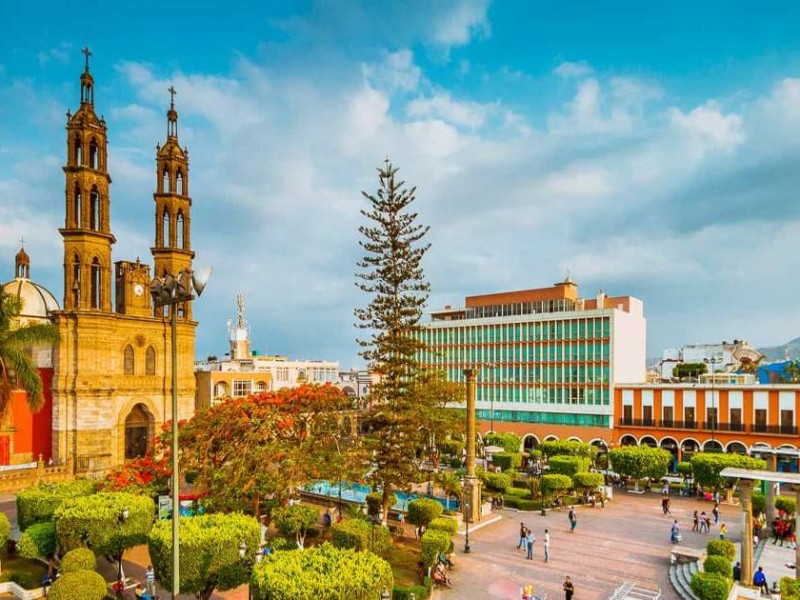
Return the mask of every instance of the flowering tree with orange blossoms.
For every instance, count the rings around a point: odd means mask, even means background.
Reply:
[[[245,510],[259,516],[263,500],[273,499],[281,503],[298,487],[315,479],[333,474],[325,471],[329,464],[339,461],[343,449],[354,465],[362,464],[355,450],[338,442],[344,435],[341,424],[351,406],[350,400],[337,388],[330,385],[306,385],[296,388],[262,393],[239,399],[228,399],[196,415],[180,427],[181,468],[198,474],[195,484],[199,490],[208,492],[207,500],[213,509],[226,511]]]

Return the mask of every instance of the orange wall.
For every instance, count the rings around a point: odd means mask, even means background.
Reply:
[[[535,435],[541,443],[547,436],[555,436],[562,440],[572,437],[576,437],[587,443],[597,439],[602,439],[608,443],[612,441],[612,430],[604,427],[585,427],[564,425],[526,423],[513,423],[495,420],[494,427],[495,432],[514,433],[522,437],[529,434]],[[482,436],[491,430],[491,421],[478,421],[477,427]]]

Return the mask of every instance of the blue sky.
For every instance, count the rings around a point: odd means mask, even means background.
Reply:
[[[603,291],[642,297],[648,319],[648,354],[679,344],[745,338],[758,345],[774,345],[800,335],[800,314],[794,306],[800,289],[800,112],[800,4],[788,2],[668,2],[503,2],[444,0],[436,2],[318,2],[138,3],[110,8],[104,3],[49,2],[0,4],[0,192],[0,279],[10,279],[19,237],[25,236],[35,278],[62,297],[60,226],[63,216],[64,114],[77,105],[82,46],[92,47],[97,110],[108,118],[115,259],[148,258],[153,232],[154,145],[164,139],[168,85],[177,87],[181,142],[190,148],[196,262],[215,266],[215,276],[197,308],[199,357],[226,351],[225,320],[235,312],[235,292],[244,291],[256,349],[301,358],[336,359],[346,366],[358,364],[352,308],[367,301],[354,287],[361,191],[375,188],[374,169],[388,153],[418,190],[417,208],[434,244],[424,266],[432,286],[431,307],[460,303],[467,294],[550,285],[569,271],[587,297]]]

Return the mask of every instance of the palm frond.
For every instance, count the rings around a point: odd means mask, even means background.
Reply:
[[[28,398],[28,404],[33,413],[41,409],[44,403],[44,399],[42,391],[42,382],[38,369],[30,356],[23,350],[15,346],[7,346],[3,348],[4,359],[6,367],[13,372],[12,385],[15,378],[18,386],[27,392]]]
[[[19,347],[40,343],[54,343],[58,341],[59,337],[59,331],[57,326],[52,324],[36,324],[24,326],[9,332],[5,335],[4,345],[11,345]]]

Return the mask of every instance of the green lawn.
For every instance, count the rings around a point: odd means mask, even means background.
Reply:
[[[26,589],[35,589],[40,587],[42,577],[45,575],[47,569],[43,564],[37,561],[32,561],[21,557],[17,555],[9,556],[3,553],[0,557],[0,565],[2,569],[0,573],[0,582],[12,581],[17,583]]]
[[[386,558],[391,564],[393,571],[395,585],[405,586],[416,585],[420,583],[418,579],[418,570],[417,565],[420,560],[421,550],[419,542],[415,540],[403,539],[394,543],[391,547]]]

